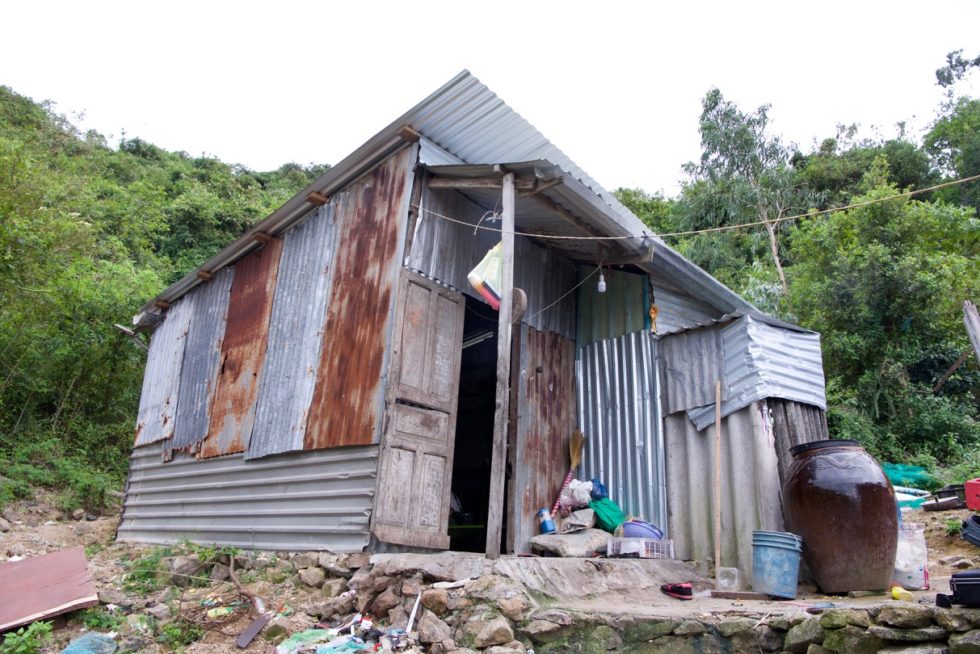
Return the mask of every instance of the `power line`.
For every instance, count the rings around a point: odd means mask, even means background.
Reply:
[[[867,206],[901,198],[911,197],[940,189],[972,182],[980,180],[980,174],[942,183],[925,188],[913,190],[851,204],[766,220],[746,223],[693,230],[656,234],[660,238],[687,236],[708,233],[728,231],[813,217],[835,212]],[[580,236],[540,234],[514,230],[512,235],[543,239],[589,241],[605,241],[640,240],[652,238],[653,234],[645,234],[622,236]],[[422,213],[474,229],[474,234],[478,229],[503,234],[503,229],[476,224],[444,215],[414,203],[413,206]]]
[[[732,230],[741,228],[758,226],[817,216],[838,211],[842,211],[870,205],[905,197],[910,197],[943,188],[980,180],[980,174],[939,184],[929,187],[900,193],[882,198],[878,198],[822,210],[815,210],[801,214],[742,224],[660,234],[661,237],[673,237]]]

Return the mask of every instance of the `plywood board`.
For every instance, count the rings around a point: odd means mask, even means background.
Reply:
[[[0,564],[0,632],[47,618],[84,608],[98,605],[97,591],[89,573],[83,547],[78,547],[19,561]]]

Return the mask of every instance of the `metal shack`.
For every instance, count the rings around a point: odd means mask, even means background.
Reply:
[[[152,332],[119,539],[170,544],[180,539],[266,549],[380,550],[389,547],[524,552],[537,529],[536,510],[550,506],[566,472],[569,433],[580,425],[588,438],[581,478],[600,477],[625,511],[666,528],[680,558],[709,558],[713,549],[711,489],[716,382],[722,382],[722,564],[750,569],[752,529],[781,529],[780,480],[792,444],[826,437],[824,388],[818,335],[766,316],[662,242],[617,200],[468,72],[464,71],[382,131],[255,227],[147,304],[133,322]],[[527,306],[511,330],[468,284],[467,274],[501,238],[512,241],[512,286],[523,290]],[[515,226],[501,233],[509,206]]]

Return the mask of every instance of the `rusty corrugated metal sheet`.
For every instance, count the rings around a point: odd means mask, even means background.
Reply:
[[[192,312],[192,303],[187,299],[181,299],[168,309],[165,319],[153,334],[149,347],[135,434],[135,445],[140,446],[171,438],[174,432],[175,418],[178,400],[179,383],[189,322]]]
[[[248,446],[253,424],[259,377],[267,345],[269,322],[282,246],[281,239],[272,239],[260,249],[248,255],[236,263],[221,354],[221,367],[212,404],[210,428],[198,454],[203,458],[243,452]]]
[[[568,442],[576,422],[575,342],[554,332],[540,331],[522,324],[515,338],[520,340],[516,424],[510,456],[511,462],[509,539],[508,548],[517,553],[528,552],[530,538],[538,532],[537,511],[553,504],[569,467]]]
[[[339,235],[338,216],[343,206],[344,194],[340,194],[318,209],[304,221],[285,234],[270,323],[267,353],[262,369],[253,432],[245,458],[252,459],[288,451],[302,450],[308,411],[316,382],[323,335],[322,331]]]
[[[186,340],[184,359],[180,374],[180,383],[174,435],[168,450],[186,449],[194,450],[208,434],[211,403],[220,366],[222,345],[234,268],[229,267],[217,272],[208,283],[194,288],[184,299],[193,304],[193,313]]]
[[[415,152],[415,148],[406,148],[390,157],[344,191],[347,205],[342,212],[342,237],[338,249],[330,298],[327,309],[320,363],[304,439],[305,449],[369,444],[376,441],[383,394],[382,381],[394,297],[411,187],[408,181]]]

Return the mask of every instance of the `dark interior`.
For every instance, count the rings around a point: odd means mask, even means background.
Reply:
[[[491,465],[496,384],[498,314],[485,303],[467,296],[461,364],[452,484],[453,501],[451,507],[449,523],[450,548],[455,551],[483,552],[486,548],[486,531]]]

